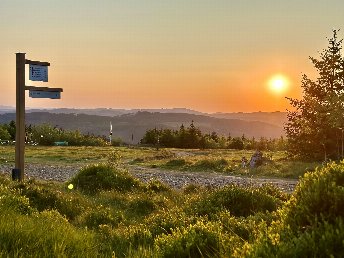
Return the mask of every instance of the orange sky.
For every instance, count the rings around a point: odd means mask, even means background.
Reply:
[[[26,98],[27,107],[124,108],[163,108],[184,107],[206,112],[222,112],[285,111],[289,106],[284,96],[301,98],[300,82],[302,73],[314,75],[314,70],[307,56],[318,57],[318,52],[327,46],[326,37],[331,36],[331,28],[339,28],[344,23],[341,12],[344,8],[343,1],[260,1],[256,0],[248,1],[202,0],[150,1],[146,0],[116,1],[106,0],[99,2],[89,0],[79,1],[38,1],[3,0],[0,4],[0,54],[2,61],[0,65],[0,105],[15,106],[15,52],[26,52],[28,59],[50,62],[48,83],[30,82],[27,78],[27,85],[58,87],[65,89],[60,100]],[[274,92],[268,86],[268,81],[274,74],[282,74],[289,79],[289,88],[280,93]],[[338,36],[344,37],[341,31]]]

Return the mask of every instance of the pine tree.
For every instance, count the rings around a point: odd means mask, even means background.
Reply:
[[[320,59],[309,57],[318,73],[318,79],[312,80],[305,75],[302,78],[303,99],[300,100],[288,98],[294,110],[288,112],[288,121],[285,126],[286,134],[288,139],[289,149],[289,153],[305,158],[316,159],[339,158],[339,134],[344,126],[344,60],[341,54],[342,44],[342,40],[338,40],[337,34],[338,30],[333,30],[333,37],[329,39],[329,46],[320,53]]]

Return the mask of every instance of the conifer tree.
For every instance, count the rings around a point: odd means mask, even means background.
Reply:
[[[340,146],[340,133],[344,125],[344,60],[341,53],[342,45],[342,40],[337,39],[338,30],[333,30],[333,37],[328,40],[329,44],[327,48],[322,51],[319,59],[309,57],[318,73],[318,77],[314,80],[310,79],[307,75],[303,75],[302,79],[303,99],[300,100],[288,98],[294,110],[288,112],[288,121],[285,126],[289,147],[289,152],[294,155],[312,159],[335,159],[340,158],[339,152]]]

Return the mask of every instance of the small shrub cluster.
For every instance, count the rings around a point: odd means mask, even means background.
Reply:
[[[205,171],[209,170],[213,171],[217,171],[221,172],[227,169],[229,165],[229,164],[227,160],[223,158],[219,159],[205,159],[199,160],[195,163],[191,165],[190,164],[190,169],[193,170],[200,170]]]
[[[89,194],[93,194],[102,191],[107,190],[130,191],[140,187],[140,182],[134,178],[126,171],[122,169],[106,164],[97,164],[88,166],[80,170],[78,174],[69,181],[69,183],[73,184],[77,189],[85,193]]]
[[[265,189],[250,187],[238,187],[234,185],[230,185],[217,190],[212,191],[203,198],[194,201],[190,203],[190,207],[188,207],[188,211],[194,214],[203,215],[210,215],[221,211],[226,210],[230,211],[232,215],[238,216],[242,216],[246,217],[255,213],[260,212],[269,212],[276,211],[276,209],[282,205],[282,201],[278,199],[274,196],[269,194]]]
[[[344,247],[343,243],[344,239],[344,214],[342,205],[344,202],[344,162],[339,164],[331,163],[325,167],[317,170],[313,173],[307,173],[300,182],[290,200],[278,212],[279,216],[261,236],[252,244],[251,249],[248,253],[253,256],[269,255],[283,257],[340,257],[344,256]]]

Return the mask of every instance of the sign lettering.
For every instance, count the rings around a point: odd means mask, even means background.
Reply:
[[[34,81],[39,81],[48,82],[48,68],[47,66],[33,65],[30,64],[29,67],[29,80]]]

